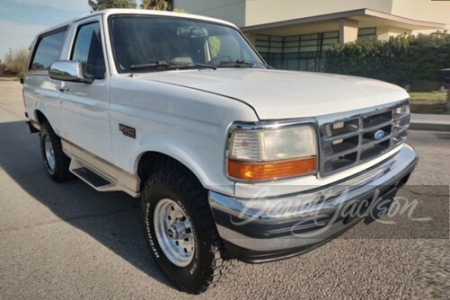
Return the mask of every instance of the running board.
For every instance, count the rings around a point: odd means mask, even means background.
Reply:
[[[67,141],[62,139],[63,152],[72,159],[69,168],[70,172],[99,192],[109,192],[122,191],[136,198],[140,196],[139,192],[140,184],[139,178],[135,173],[134,175],[125,171],[110,163]]]
[[[69,169],[71,173],[72,173],[90,186],[96,190],[100,192],[105,192],[124,191],[123,187],[117,183],[117,181],[111,178],[104,173],[98,170],[81,160],[73,157]]]
[[[84,181],[91,185],[93,187],[97,189],[101,189],[102,187],[106,187],[111,186],[111,182],[105,179],[88,169],[84,167],[72,170],[72,174],[73,173]]]

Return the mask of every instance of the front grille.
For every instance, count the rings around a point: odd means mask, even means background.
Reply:
[[[318,118],[320,135],[320,172],[321,176],[327,176],[360,164],[375,158],[402,144],[406,139],[410,117],[408,101],[403,101],[394,105],[390,105],[344,114],[339,114],[328,116]]]

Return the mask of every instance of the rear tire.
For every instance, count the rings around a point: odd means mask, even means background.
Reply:
[[[159,168],[152,174],[144,186],[141,195],[141,209],[147,241],[152,254],[159,267],[168,278],[179,290],[193,294],[198,294],[206,291],[211,284],[217,282],[225,270],[225,262],[222,251],[222,242],[218,234],[214,220],[207,199],[207,192],[190,171],[178,165]]]
[[[63,152],[60,138],[58,137],[49,123],[46,122],[41,125],[40,140],[41,150],[44,162],[45,167],[50,177],[56,182],[63,182],[69,180],[72,176],[69,170],[70,160]]]

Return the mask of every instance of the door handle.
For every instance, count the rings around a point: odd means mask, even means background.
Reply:
[[[59,92],[60,91],[64,93],[68,92],[71,90],[67,87],[63,87],[59,88]]]

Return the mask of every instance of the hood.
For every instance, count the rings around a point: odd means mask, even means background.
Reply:
[[[192,88],[206,92],[217,94],[242,101],[253,107],[261,120],[301,118],[318,116],[366,108],[403,100],[409,97],[405,90],[397,86],[380,81],[365,78],[318,73],[259,69],[249,69],[229,69],[157,72],[137,75],[136,78]]]

